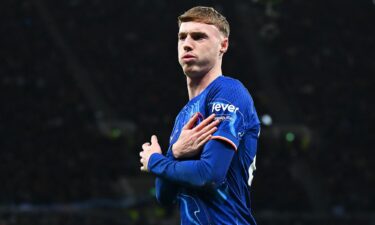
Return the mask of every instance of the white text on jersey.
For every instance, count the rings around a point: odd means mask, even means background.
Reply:
[[[229,104],[217,103],[213,103],[212,108],[212,112],[218,112],[222,110],[225,111],[227,110],[232,113],[235,112],[236,112],[240,109],[239,108],[234,106],[235,105]]]

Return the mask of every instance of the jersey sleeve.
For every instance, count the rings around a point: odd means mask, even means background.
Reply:
[[[229,145],[220,141],[210,140],[204,147],[200,159],[194,160],[188,160],[180,161],[172,159],[157,153],[151,155],[148,164],[149,171],[161,178],[157,182],[162,182],[164,179],[170,182],[176,183],[185,187],[196,187],[215,186],[221,183],[224,179],[231,163],[234,153]],[[157,191],[160,195],[160,199],[169,199],[169,201],[173,200],[173,193],[175,189],[171,189],[169,193],[163,186],[163,183],[158,183],[157,186]]]
[[[170,205],[174,203],[176,199],[178,191],[178,184],[164,178],[157,176],[155,180],[155,190],[156,198],[160,204],[165,205]],[[172,148],[169,148],[165,157],[166,158],[170,161],[173,161],[174,159],[171,149]]]
[[[243,135],[251,124],[259,123],[256,114],[253,101],[247,89],[239,82],[230,81],[225,83],[214,89],[207,99],[207,110],[206,115],[208,116],[214,113],[216,115],[214,120],[221,120],[217,131],[213,135],[212,139],[216,139],[224,141],[231,145],[236,151]]]

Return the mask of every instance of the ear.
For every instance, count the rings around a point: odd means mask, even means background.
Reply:
[[[221,44],[220,53],[223,54],[228,50],[229,45],[229,41],[228,37],[224,37],[221,41]]]

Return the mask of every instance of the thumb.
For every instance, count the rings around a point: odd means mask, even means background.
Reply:
[[[152,135],[151,140],[151,144],[157,144],[158,142],[157,136],[156,135]]]

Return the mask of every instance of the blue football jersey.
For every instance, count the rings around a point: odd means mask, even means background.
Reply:
[[[150,171],[158,175],[156,183],[157,195],[168,195],[168,199],[177,201],[180,208],[181,224],[256,224],[251,212],[250,190],[255,164],[257,148],[257,142],[260,130],[260,123],[250,94],[240,81],[226,76],[219,76],[201,93],[189,101],[182,109],[176,118],[170,139],[170,146],[166,157],[151,155],[149,163]],[[170,148],[177,140],[183,127],[195,113],[199,113],[199,122],[214,113],[216,119],[221,120],[217,131],[213,134],[212,139],[224,142],[233,149],[232,157],[215,159],[227,163],[229,167],[225,175],[225,179],[216,184],[197,187],[189,184],[189,180],[194,180],[194,174],[190,175],[185,171],[192,170],[197,170],[193,164],[178,169],[179,162],[183,160],[174,159]],[[202,155],[207,151],[212,151],[215,155],[215,149],[203,149]],[[191,160],[200,160],[200,156],[198,156]],[[197,174],[201,173],[198,167]],[[227,162],[224,160],[232,160]],[[173,166],[165,166],[170,164]]]

